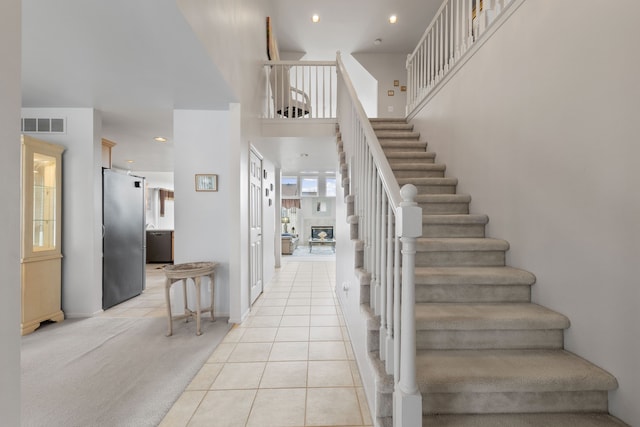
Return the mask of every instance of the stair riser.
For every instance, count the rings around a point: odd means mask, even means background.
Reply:
[[[387,418],[391,418],[393,414],[393,393],[387,393],[378,392],[376,395],[376,401],[375,414],[378,418],[382,417]]]
[[[527,285],[424,285],[416,284],[416,301],[422,303],[439,303],[443,302],[456,303],[470,302],[475,303],[504,302],[506,303],[521,302],[530,302],[531,288]]]
[[[423,416],[422,425],[432,427],[533,427],[542,426],[547,427],[551,426],[556,427],[629,427],[627,424],[616,418],[605,413],[566,413],[552,414],[546,413],[524,414],[519,413],[515,414],[486,414],[480,415],[474,414],[450,415],[439,415]],[[375,427],[388,427],[381,424]]]
[[[461,267],[482,266],[505,266],[505,256],[504,251],[466,251],[444,252],[421,252],[418,246],[416,256],[416,266],[427,267],[448,267],[457,266]]]
[[[449,224],[423,224],[423,237],[428,237],[437,238],[441,237],[448,238],[481,238],[485,237],[485,227],[483,224],[463,225],[457,224],[453,225]]]
[[[417,330],[417,348],[425,350],[450,350],[483,349],[561,349],[563,345],[563,330],[485,330],[463,331],[442,330],[434,331]]]
[[[466,201],[462,203],[418,203],[422,210],[423,215],[436,214],[469,214],[469,205]]]
[[[474,413],[478,414],[491,413],[515,413],[560,412],[606,412],[608,408],[607,391],[582,391],[568,392],[530,392],[478,393],[423,393],[423,414],[453,414]]]
[[[354,263],[354,267],[355,269],[362,268],[364,265],[364,251],[357,251],[355,252]],[[351,227],[352,229],[355,228],[356,235],[357,233],[357,229],[358,225],[356,224],[352,224]],[[354,240],[354,237],[352,237],[352,240]]]
[[[367,350],[369,352],[380,351],[379,336],[380,338],[379,328],[372,327],[368,324],[367,336],[366,340]]]
[[[444,178],[444,170],[392,170],[396,178],[425,178],[429,177]]]

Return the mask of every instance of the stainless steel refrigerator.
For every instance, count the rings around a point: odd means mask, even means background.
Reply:
[[[145,219],[144,178],[113,171],[109,169],[103,169],[103,292],[102,307],[106,309],[142,293],[145,283]]]

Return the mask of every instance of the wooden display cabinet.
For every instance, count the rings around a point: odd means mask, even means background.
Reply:
[[[37,329],[43,321],[50,320],[58,322],[65,318],[61,308],[61,267],[62,257],[60,245],[61,237],[61,179],[63,147],[22,135],[21,227],[21,332],[23,336]]]

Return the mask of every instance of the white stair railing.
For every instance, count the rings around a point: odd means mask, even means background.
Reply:
[[[453,68],[469,51],[495,20],[515,3],[522,3],[522,0],[445,0],[424,33],[415,50],[407,58],[407,116],[420,107],[441,81],[452,72]]]
[[[364,244],[364,268],[371,276],[370,293],[371,308],[380,318],[380,358],[384,360],[387,373],[395,377],[393,425],[405,427],[422,426],[422,399],[416,380],[415,276],[415,239],[422,235],[422,210],[414,200],[417,193],[416,187],[410,184],[400,188],[379,142],[359,100],[339,54],[337,59],[338,75],[338,119],[348,168],[344,171],[349,179],[350,194],[355,195],[354,212],[358,220],[359,238]]]
[[[263,114],[266,119],[336,119],[336,61],[266,61],[264,65],[264,74],[266,79]]]

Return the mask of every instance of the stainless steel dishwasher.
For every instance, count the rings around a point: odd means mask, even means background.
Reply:
[[[147,263],[168,263],[173,262],[172,237],[173,230],[146,230],[146,253]]]

